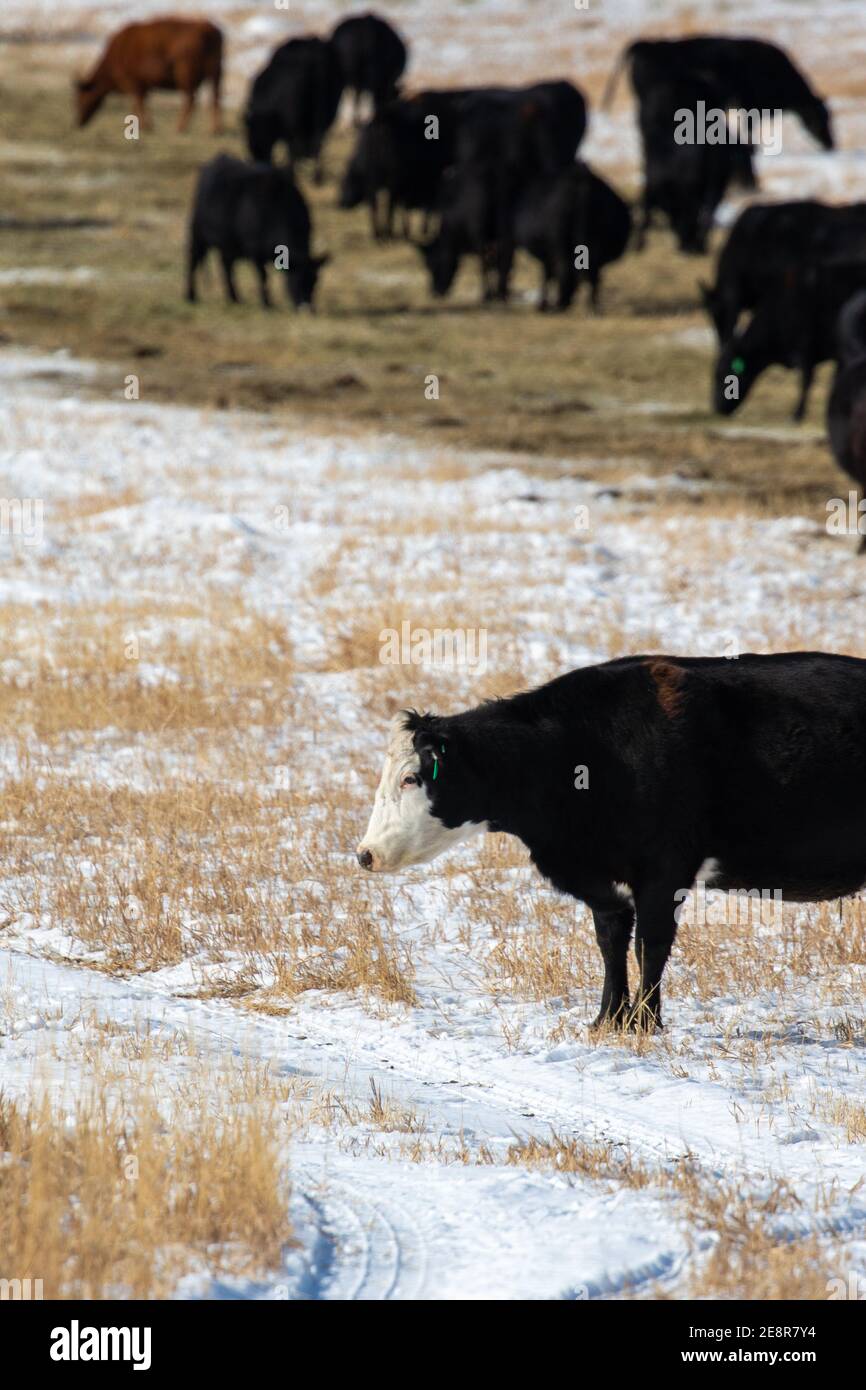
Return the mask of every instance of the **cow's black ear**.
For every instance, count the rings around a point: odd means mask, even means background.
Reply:
[[[424,715],[415,727],[413,740],[416,749],[419,753],[427,749],[434,749],[442,753],[448,742],[448,736],[438,728],[435,716]]]
[[[415,746],[420,758],[422,776],[436,782],[449,763],[451,751],[449,738],[433,730],[425,730],[415,735]]]

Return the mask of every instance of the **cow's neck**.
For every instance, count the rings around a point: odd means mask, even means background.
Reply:
[[[573,784],[573,740],[558,722],[548,717],[535,722],[509,718],[508,701],[487,711],[471,711],[463,721],[459,715],[456,722],[464,724],[459,733],[468,741],[473,767],[477,772],[467,809],[473,822],[489,822],[491,827],[519,837],[531,850],[546,826],[558,822],[557,801],[560,793],[574,815],[578,808],[570,802]]]

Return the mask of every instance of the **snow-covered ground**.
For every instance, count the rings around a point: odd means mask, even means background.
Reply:
[[[411,703],[451,709],[583,663],[642,649],[702,653],[813,647],[863,654],[862,584],[853,537],[828,537],[822,515],[769,520],[741,515],[734,492],[703,477],[653,476],[613,457],[539,461],[468,453],[369,432],[332,437],[307,421],[152,405],[124,399],[121,374],[66,359],[0,350],[0,497],[33,503],[0,537],[0,685],[25,691],[49,674],[74,686],[101,650],[120,692],[182,689],[178,650],[209,651],[228,625],[263,619],[292,649],[285,691],[265,675],[271,723],[130,733],[110,711],[43,739],[8,726],[0,731],[1,784],[77,788],[90,798],[120,790],[237,792],[274,818],[250,819],[250,837],[270,825],[275,862],[241,884],[278,937],[246,944],[213,894],[177,886],[178,948],[144,968],[132,934],[114,941],[110,891],[104,938],[80,925],[115,848],[44,825],[31,844],[3,805],[0,832],[11,849],[0,887],[0,1092],[26,1101],[45,1088],[63,1111],[94,1086],[129,1094],[146,1081],[169,1096],[199,1060],[219,1075],[247,1059],[303,1084],[286,1141],[297,1249],[255,1282],[191,1277],[177,1293],[270,1298],[585,1298],[689,1294],[718,1248],[800,1249],[814,1236],[837,1276],[865,1275],[866,902],[785,912],[783,923],[682,930],[671,965],[665,1034],[648,1041],[589,1038],[601,980],[588,914],[555,898],[522,858],[493,838],[387,884],[371,883],[354,865],[392,710]],[[622,175],[638,167],[633,108],[623,92],[609,113],[595,103],[616,51],[637,32],[750,31],[786,44],[832,101],[841,151],[828,158],[789,120],[782,155],[760,161],[768,195],[864,196],[866,107],[857,85],[866,39],[859,0],[711,5],[704,0],[591,0],[586,10],[545,0],[446,0],[383,6],[412,43],[411,81],[451,83],[571,75],[595,98],[586,157]],[[72,70],[122,21],[165,10],[164,0],[4,0],[0,36],[43,36]],[[229,35],[229,95],[235,103],[271,48],[290,32],[328,29],[349,6],[294,0],[289,8],[211,0]],[[379,663],[379,631],[403,622],[484,630],[487,665],[445,674]],[[328,970],[373,927],[409,981],[402,1000],[373,985],[329,982]],[[235,868],[220,827],[205,823],[187,853],[191,879],[211,887]],[[117,869],[132,875],[147,845],[132,821]],[[710,336],[688,329],[695,352],[710,358]],[[10,285],[47,272],[25,266],[5,274]],[[615,384],[596,410],[624,411]],[[128,671],[116,654],[134,638]],[[232,690],[223,671],[214,698]]]
[[[529,990],[508,953],[594,951],[587,915],[555,898],[523,862],[480,845],[383,887],[360,876],[352,859],[377,774],[388,710],[439,688],[441,707],[470,703],[490,680],[534,679],[626,649],[713,651],[798,645],[859,650],[853,539],[828,537],[818,517],[763,521],[738,516],[727,493],[703,481],[704,506],[687,507],[696,483],[674,477],[653,480],[610,462],[581,460],[594,482],[550,461],[542,475],[511,457],[460,455],[376,434],[329,438],[298,422],[129,402],[95,392],[92,371],[66,359],[0,353],[0,465],[5,496],[43,500],[42,535],[6,537],[0,567],[0,609],[39,614],[31,633],[7,646],[3,678],[27,680],[29,650],[49,657],[65,626],[114,599],[141,611],[141,680],[160,686],[179,680],[159,646],[184,604],[219,594],[283,627],[294,648],[297,675],[281,728],[243,732],[262,758],[261,782],[286,763],[306,809],[304,823],[284,822],[303,883],[277,882],[288,931],[317,928],[309,881],[321,876],[324,916],[342,920],[361,902],[390,921],[389,938],[412,962],[413,1002],[396,1004],[361,990],[316,987],[280,999],[269,952],[209,947],[203,922],[187,921],[181,959],[146,972],[99,973],[105,954],[55,907],[26,910],[39,875],[93,875],[97,851],[23,868],[2,884],[0,1085],[11,1098],[48,1086],[61,1106],[106,1075],[91,1065],[96,1046],[123,1057],[126,1036],[182,1037],[183,1047],[160,1056],[159,1085],[168,1093],[193,1054],[228,1067],[244,1056],[268,1063],[274,1075],[309,1078],[315,1103],[291,1142],[292,1212],[301,1244],[269,1278],[239,1288],[254,1297],[596,1297],[687,1290],[721,1234],[669,1179],[685,1161],[707,1188],[739,1194],[769,1241],[831,1239],[840,1275],[866,1270],[863,1140],[862,1115],[866,962],[853,951],[803,959],[816,914],[786,909],[785,926],[755,927],[741,966],[742,937],[714,936],[714,986],[698,930],[676,948],[665,1035],[644,1044],[591,1041],[586,1030],[599,980],[575,964],[573,991]],[[112,731],[110,716],[101,730],[26,742],[29,774],[98,788],[220,777],[188,742]],[[377,664],[376,629],[383,612],[419,623],[480,616],[489,632],[487,669],[437,676]],[[605,1156],[600,1172],[521,1161],[520,1145],[553,1137]],[[210,997],[202,985],[239,975],[253,963],[257,977],[242,1001]],[[370,613],[374,618],[367,648],[348,666],[337,658],[340,641]],[[21,775],[21,744],[10,729],[1,750],[7,779]],[[837,932],[862,941],[862,904],[854,903]],[[370,1118],[371,1083],[402,1121]],[[228,1292],[201,1279],[179,1292]],[[516,915],[505,933],[496,924],[507,903]],[[341,1097],[324,1124],[321,1097]],[[574,526],[577,507],[588,508],[589,529]],[[197,858],[211,854],[204,831]]]

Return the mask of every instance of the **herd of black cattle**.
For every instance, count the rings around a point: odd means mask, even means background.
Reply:
[[[330,38],[295,37],[277,49],[251,86],[244,117],[251,163],[222,154],[202,168],[191,217],[187,293],[196,300],[196,269],[211,247],[221,255],[228,296],[237,301],[232,265],[242,258],[257,266],[263,304],[268,305],[267,272],[278,246],[286,249],[288,291],[295,306],[312,305],[322,258],[311,255],[311,214],[294,177],[299,161],[312,160],[320,181],[322,147],[346,89],[370,96],[373,117],[361,127],[338,193],[342,209],[367,205],[374,238],[391,237],[398,212],[404,237],[410,237],[413,212],[424,218],[417,244],[436,295],[448,294],[463,257],[475,256],[480,264],[483,299],[507,300],[515,252],[522,248],[541,264],[541,309],[567,309],[584,280],[597,308],[602,272],[633,243],[640,249],[656,212],[666,218],[683,253],[703,253],[717,207],[732,184],[756,188],[752,147],[733,134],[725,143],[679,143],[675,136],[676,112],[699,107],[792,113],[826,150],[835,148],[827,106],[781,49],[762,40],[710,36],[635,42],[624,51],[608,89],[627,65],[637,100],[644,168],[639,228],[622,196],[576,156],[588,122],[586,100],[572,83],[560,79],[523,87],[428,90],[404,97],[398,87],[408,57],[404,43],[387,22],[371,14],[344,21]],[[803,381],[794,418],[803,418],[815,365],[834,358],[839,365],[830,403],[830,439],[837,461],[861,486],[866,484],[866,203],[835,206],[805,201],[749,205],[737,218],[719,255],[715,286],[701,288],[719,343],[713,398],[716,411],[728,415],[742,403],[758,376],[773,363],[799,370]],[[271,163],[281,143],[289,160]]]

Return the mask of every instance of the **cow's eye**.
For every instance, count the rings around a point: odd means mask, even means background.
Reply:
[[[420,779],[414,774],[408,774],[402,778],[400,785],[402,789],[412,786],[416,786],[420,785]]]

